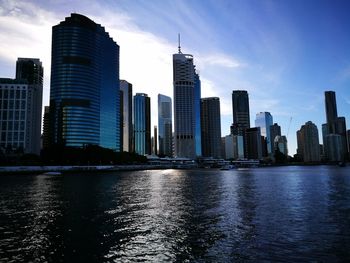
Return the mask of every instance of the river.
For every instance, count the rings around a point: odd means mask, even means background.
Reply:
[[[66,174],[58,176],[40,175],[0,175],[0,262],[133,262],[137,261],[166,262],[344,262],[350,262],[350,167],[314,166],[257,168],[245,170],[154,170],[91,174]]]

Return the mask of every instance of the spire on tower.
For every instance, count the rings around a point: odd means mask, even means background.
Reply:
[[[180,32],[178,35],[178,48],[179,54],[183,53],[181,51],[180,38]]]

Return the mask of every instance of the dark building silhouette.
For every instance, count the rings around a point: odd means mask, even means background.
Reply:
[[[328,124],[329,124],[335,121],[338,116],[337,113],[336,96],[334,91],[326,91],[325,94],[325,100],[326,118]],[[330,131],[330,133],[335,133],[332,131]]]
[[[120,102],[119,79],[119,47],[102,26],[82,15],[74,13],[52,28],[52,52],[51,75],[50,108],[50,121],[52,132],[52,143],[78,147],[91,144],[120,151]]]
[[[273,145],[275,145],[274,143],[276,136],[281,136],[281,127],[276,123],[274,123],[274,124],[270,126],[270,140]],[[275,147],[272,147],[272,151],[274,154],[275,148]]]
[[[209,98],[201,98],[201,124],[202,152],[202,156],[207,157],[221,158],[221,131],[220,108],[220,102],[219,98],[215,97]]]
[[[158,94],[158,140],[159,152],[158,152],[160,156],[166,156],[171,157],[172,155],[172,101],[170,97],[160,94]]]
[[[300,129],[300,130],[297,131],[297,139],[298,147],[297,152],[299,156],[301,156],[304,162],[319,162],[321,157],[320,156],[320,150],[319,143],[318,130],[316,125],[310,121],[309,121],[302,125]]]
[[[260,130],[260,127],[256,127],[252,128],[249,128],[245,130],[245,132],[246,142],[248,155],[247,156],[248,159],[261,159],[263,155],[262,142],[262,138]]]

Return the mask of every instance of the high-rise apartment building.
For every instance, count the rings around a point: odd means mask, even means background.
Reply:
[[[52,28],[52,52],[51,75],[50,108],[50,120],[52,132],[52,143],[76,147],[92,144],[120,151],[120,100],[119,77],[119,47],[102,26],[82,15],[74,13]]]
[[[172,101],[170,97],[160,94],[158,94],[158,145],[159,149],[158,154],[161,156],[166,156],[171,157],[172,155]]]
[[[274,123],[274,124],[270,126],[270,142],[273,144],[275,140],[276,135],[277,136],[281,136],[281,127],[276,123]],[[273,146],[272,151],[273,154],[275,150]]]
[[[195,72],[193,60],[193,56],[189,54],[183,54],[179,46],[179,53],[173,55],[173,76],[174,98],[174,133],[175,155],[177,157],[196,158],[196,146],[195,129],[196,125],[195,97]]]
[[[304,162],[319,162],[320,160],[320,150],[319,143],[318,130],[316,125],[310,121],[309,121],[302,125],[300,130],[298,132],[297,130],[298,151],[297,149],[298,154],[300,154],[303,159]]]
[[[147,94],[141,93],[137,93],[134,97],[134,112],[133,110],[134,116],[133,122],[134,130],[134,149],[137,154],[144,155],[150,155],[152,150],[151,147],[151,116],[150,103],[150,99]]]
[[[16,65],[16,79],[0,79],[0,110],[1,114],[0,137],[0,145],[4,148],[22,151],[28,153],[40,154],[41,142],[41,126],[43,79],[43,68],[40,60],[31,58],[18,58]]]
[[[202,132],[201,130],[202,146],[202,154],[204,157],[208,157],[221,158],[221,135],[220,106],[220,102],[219,98],[215,97],[208,98],[201,98],[201,124]]]
[[[256,114],[255,125],[256,127],[260,127],[261,135],[262,137],[263,135],[266,139],[267,149],[267,154],[270,155],[273,153],[273,141],[271,141],[271,134],[270,127],[271,127],[273,123],[273,119],[272,115],[268,112],[261,112]]]
[[[122,91],[122,95],[121,99],[122,103],[122,129],[121,133],[122,141],[122,150],[126,152],[132,152],[133,150],[133,138],[132,117],[132,84],[128,82],[125,80],[120,80],[120,90]]]

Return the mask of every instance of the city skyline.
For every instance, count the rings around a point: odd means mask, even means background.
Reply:
[[[160,93],[172,97],[172,74],[171,55],[177,51],[177,33],[181,32],[183,51],[194,55],[194,62],[199,70],[202,84],[202,97],[218,96],[221,101],[221,124],[222,136],[229,134],[232,121],[232,108],[230,96],[233,90],[248,90],[250,102],[250,121],[252,122],[256,113],[263,111],[270,111],[275,120],[282,128],[282,133],[288,135],[289,152],[292,156],[296,149],[296,132],[302,124],[310,120],[321,130],[321,124],[326,122],[324,106],[324,90],[334,90],[337,95],[338,114],[349,120],[349,108],[350,96],[347,90],[350,80],[349,47],[350,41],[346,34],[349,19],[345,16],[350,6],[345,2],[319,1],[315,12],[311,12],[315,7],[312,3],[272,2],[257,2],[243,3],[222,1],[218,2],[207,1],[202,5],[196,1],[189,3],[182,1],[155,1],[147,3],[136,1],[132,3],[120,2],[113,4],[102,1],[91,1],[89,5],[62,1],[57,4],[52,2],[1,1],[0,17],[1,21],[0,67],[1,77],[13,77],[15,60],[19,57],[35,57],[41,59],[46,70],[45,74],[43,107],[49,105],[51,32],[52,27],[72,12],[81,13],[102,24],[121,47],[120,78],[130,81],[134,86],[134,94],[138,92],[147,93],[152,99],[152,127],[157,123],[156,96]],[[287,134],[290,117],[294,118]],[[172,16],[166,15],[171,11]]]

